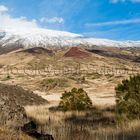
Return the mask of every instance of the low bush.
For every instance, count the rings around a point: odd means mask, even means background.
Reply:
[[[68,92],[66,90],[62,95],[61,100],[59,104],[59,108],[60,108],[65,111],[72,110],[78,110],[78,111],[90,109],[92,108],[92,102],[91,100],[85,91],[81,88],[77,89],[78,88],[73,88],[72,90]]]

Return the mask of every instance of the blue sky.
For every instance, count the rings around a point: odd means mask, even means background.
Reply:
[[[18,21],[14,19],[18,19],[25,22],[31,23],[35,26],[41,27],[49,29],[62,30],[82,34],[86,36],[91,36],[99,38],[105,38],[117,40],[140,40],[140,0],[0,0],[0,15],[2,15],[1,20],[6,16],[8,16],[9,20],[5,20],[4,24],[8,21],[12,20],[12,23]]]

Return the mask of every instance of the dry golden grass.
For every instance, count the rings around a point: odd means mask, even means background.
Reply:
[[[87,112],[70,111],[65,112],[52,110],[51,112],[49,109],[49,105],[42,105],[40,106],[26,106],[25,108],[27,116],[33,119],[39,123],[42,124],[48,123],[49,121],[54,122],[54,124],[61,122],[62,122],[66,119],[64,118],[68,118],[72,116],[78,117],[79,116],[85,116]]]
[[[83,112],[73,111],[63,112],[55,110],[51,111],[48,108],[50,107],[47,105],[45,106],[30,106],[26,107],[26,111],[28,116],[34,119],[39,125],[39,130],[43,132],[46,132],[53,135],[54,138],[58,140],[74,140],[72,139],[74,136],[75,140],[93,140],[91,139],[98,140],[120,140],[123,136],[125,140],[132,140],[130,139],[138,140],[137,137],[140,138],[140,120],[137,120],[123,123],[118,125],[114,123],[111,123],[113,117],[114,118],[115,117],[113,112],[105,110],[103,107],[96,107],[96,111],[92,113],[87,111]]]
[[[36,140],[26,135],[21,132],[18,132],[14,131],[4,128],[0,128],[0,140]]]
[[[91,135],[93,129],[94,131],[97,126],[97,124],[95,127],[93,123],[92,125],[92,120],[96,121],[96,117],[102,117],[100,118],[105,120],[103,121],[109,121],[105,118],[108,117],[112,118],[112,116],[111,112],[109,113],[105,112],[103,115],[101,112],[95,111],[96,114],[94,116],[94,110],[92,114],[91,112],[93,111],[82,111],[80,112],[76,111],[72,111],[64,112],[56,110],[55,109],[49,110],[50,105],[46,105],[44,106],[29,106],[25,107],[25,108],[27,115],[38,123],[40,127],[39,128],[40,131],[43,131],[53,135],[53,137],[57,139],[58,140],[71,140],[71,139],[73,136],[78,134],[77,139],[74,140],[85,140],[85,136],[86,137],[92,138],[88,135],[90,134]],[[87,134],[85,133],[86,131],[87,133]],[[81,131],[81,136],[80,134]]]

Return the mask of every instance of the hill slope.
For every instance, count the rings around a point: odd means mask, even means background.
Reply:
[[[23,88],[17,86],[9,85],[0,84],[0,119],[0,125],[4,126],[13,127],[17,127],[22,126],[29,121],[27,117],[26,116],[25,110],[24,110],[23,106],[28,105],[38,105],[47,103],[47,101],[39,96],[32,93],[32,92],[24,90]]]
[[[64,56],[67,57],[79,58],[83,59],[81,58],[85,58],[90,57],[91,54],[83,49],[78,47],[74,47],[70,48],[70,50],[66,52]]]

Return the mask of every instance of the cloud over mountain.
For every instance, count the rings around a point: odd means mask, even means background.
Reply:
[[[60,23],[58,24],[64,23],[64,19],[61,17],[55,17],[51,18],[43,17],[40,19],[40,22],[53,23]]]
[[[4,6],[5,5],[0,5],[0,21],[1,21],[0,25],[0,29],[10,28],[14,29],[29,28],[38,28],[38,27],[37,23],[35,19],[31,20],[29,20],[25,17],[21,17],[15,18],[11,16],[9,12],[8,7]]]

